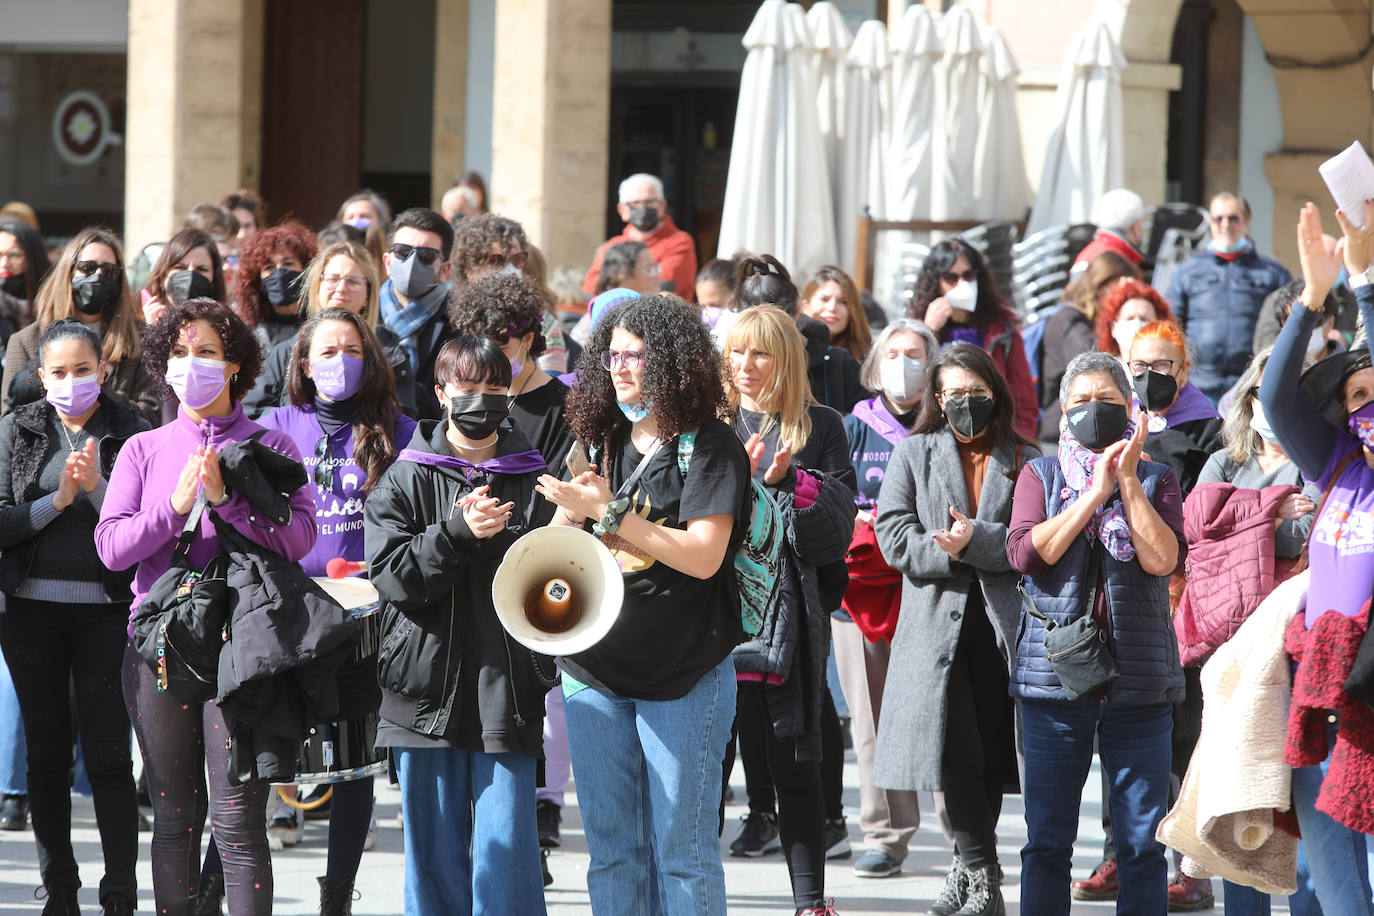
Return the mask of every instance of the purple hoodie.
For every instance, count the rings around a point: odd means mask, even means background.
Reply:
[[[97,553],[110,570],[126,569],[137,564],[132,608],[136,608],[153,584],[170,567],[172,550],[186,519],[175,512],[169,501],[189,456],[204,444],[220,449],[264,428],[246,417],[241,406],[237,405],[228,417],[209,417],[198,424],[180,407],[173,423],[133,436],[120,451],[109,480],[95,537]],[[214,511],[249,539],[297,562],[309,552],[317,537],[315,503],[308,485],[292,494],[290,523],[280,528],[258,524],[254,508],[242,495],[231,492],[228,504]],[[194,566],[204,566],[219,549],[212,522],[207,513],[192,543],[188,561]],[[260,441],[299,460],[300,456],[295,444],[283,432],[267,431]]]
[[[303,457],[303,463],[312,480],[307,488],[315,494],[319,535],[315,545],[301,561],[302,568],[310,576],[325,577],[329,560],[338,557],[352,561],[365,560],[363,524],[366,474],[353,459],[355,442],[351,427],[341,427],[331,436],[330,450],[333,479],[329,491],[315,481],[318,459],[315,449],[325,434],[313,406],[286,406],[274,409],[258,420],[264,427],[282,432],[290,437]],[[397,414],[395,444],[398,451],[408,445],[415,429],[416,422],[404,414]]]

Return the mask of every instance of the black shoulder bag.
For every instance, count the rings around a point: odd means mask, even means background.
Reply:
[[[169,569],[155,582],[135,612],[132,622],[134,644],[140,656],[156,674],[159,692],[169,692],[186,703],[204,703],[217,695],[218,659],[223,646],[230,605],[230,590],[227,579],[228,556],[219,551],[202,570],[191,567],[188,558],[190,547],[207,505],[203,489],[195,502],[175,546]]]
[[[1090,540],[1088,565],[1083,592],[1085,597],[1078,617],[1066,624],[1058,625],[1039,610],[1025,589],[1024,582],[1018,583],[1025,611],[1043,622],[1045,629],[1044,642],[1049,662],[1070,700],[1075,700],[1109,684],[1120,674],[1109,647],[1106,633],[1093,619],[1098,579],[1098,546],[1095,540]]]

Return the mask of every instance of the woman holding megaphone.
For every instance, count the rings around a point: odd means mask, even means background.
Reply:
[[[544,901],[534,801],[547,684],[542,679],[533,654],[508,638],[492,607],[491,582],[504,554],[521,533],[547,523],[554,509],[535,493],[536,477],[547,465],[507,418],[511,363],[492,340],[462,334],[444,344],[435,361],[435,392],[446,418],[421,422],[415,436],[368,496],[364,506],[365,549],[371,580],[384,603],[377,672],[383,695],[377,745],[389,748],[401,790],[405,832],[405,913],[414,914],[449,912],[544,913]]]
[[[651,912],[724,914],[727,904],[717,831],[722,761],[735,710],[735,673],[729,654],[743,636],[731,560],[752,503],[748,460],[741,442],[719,417],[725,408],[720,359],[707,330],[687,304],[673,295],[658,295],[620,304],[599,322],[580,363],[581,383],[569,396],[566,415],[578,440],[591,449],[598,466],[567,483],[545,474],[538,489],[560,507],[556,521],[577,526],[592,523],[623,572],[624,602],[610,632],[591,649],[560,659],[571,750],[591,864],[587,878],[592,907],[597,912],[620,912],[632,901]]]

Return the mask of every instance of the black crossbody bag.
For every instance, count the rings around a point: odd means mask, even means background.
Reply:
[[[1067,624],[1059,625],[1039,610],[1024,587],[1024,580],[1018,583],[1026,613],[1042,621],[1046,630],[1044,639],[1048,660],[1070,700],[1075,700],[1109,684],[1118,676],[1119,671],[1110,650],[1106,633],[1093,618],[1098,583],[1098,544],[1091,540],[1086,580],[1085,599],[1080,608],[1080,615]]]

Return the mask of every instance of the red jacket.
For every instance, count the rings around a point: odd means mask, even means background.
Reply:
[[[1197,485],[1184,503],[1184,531],[1188,544],[1186,565],[1187,579],[1174,621],[1183,666],[1198,665],[1233,635],[1278,582],[1292,574],[1292,563],[1282,562],[1276,571],[1274,519],[1282,500],[1299,489],[1294,486],[1270,486],[1259,490],[1236,487],[1223,481]]]
[[[1021,335],[1017,329],[995,322],[987,328],[983,338],[983,349],[989,353],[1008,383],[1015,405],[1015,429],[1033,443],[1038,439],[1039,407],[1036,385],[1030,369]]]
[[[1074,261],[1074,265],[1085,264],[1104,252],[1111,251],[1121,255],[1134,265],[1139,266],[1144,256],[1129,240],[1113,230],[1099,229],[1090,243],[1081,250]]]
[[[642,239],[659,265],[661,281],[674,283],[673,293],[689,301],[694,301],[696,275],[698,267],[694,240],[688,233],[677,228],[670,215],[664,214],[661,222],[648,237]],[[589,296],[595,293],[603,258],[606,250],[617,243],[636,240],[624,232],[606,241],[598,250],[593,264],[584,278],[583,289]]]

